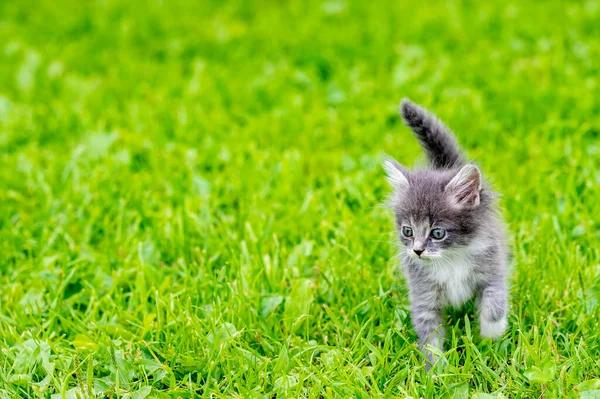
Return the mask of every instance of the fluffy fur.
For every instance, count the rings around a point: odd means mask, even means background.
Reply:
[[[400,113],[406,125],[413,131],[428,158],[429,168],[410,171],[391,158],[383,164],[393,190],[389,203],[394,213],[400,244],[400,258],[409,288],[411,315],[413,326],[419,338],[419,346],[427,358],[426,367],[435,361],[434,353],[426,347],[430,345],[442,350],[445,335],[442,323],[444,307],[458,307],[474,296],[478,297],[480,330],[481,336],[495,339],[501,336],[507,327],[508,293],[507,287],[508,259],[504,228],[498,212],[494,194],[485,182],[478,167],[473,163],[467,163],[452,132],[434,116],[405,98],[400,105]]]

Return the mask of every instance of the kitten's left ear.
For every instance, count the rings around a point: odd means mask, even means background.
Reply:
[[[445,190],[450,196],[450,200],[453,206],[462,209],[475,209],[480,203],[480,193],[482,186],[482,178],[479,169],[473,164],[467,164],[462,168],[450,182],[446,185]]]
[[[395,190],[400,191],[406,191],[409,187],[409,182],[407,178],[408,174],[408,170],[396,161],[390,158],[386,158],[383,164],[383,167],[386,173],[386,179]]]

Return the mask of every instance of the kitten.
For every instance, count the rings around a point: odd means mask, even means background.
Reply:
[[[401,247],[400,258],[408,284],[412,324],[419,338],[419,347],[427,358],[426,369],[436,361],[434,354],[424,346],[431,345],[442,350],[445,334],[442,324],[444,307],[459,307],[476,294],[478,298],[480,331],[482,337],[499,338],[507,328],[508,292],[507,285],[508,263],[508,249],[505,242],[505,234],[493,193],[483,180],[480,170],[475,164],[466,162],[451,131],[434,116],[405,98],[400,105],[400,113],[405,124],[410,127],[426,154],[430,168],[410,171],[391,158],[384,162],[387,179],[394,189],[389,201],[394,214]]]

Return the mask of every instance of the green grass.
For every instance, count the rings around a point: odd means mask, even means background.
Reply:
[[[0,17],[0,398],[25,397],[147,397],[332,398],[403,397],[506,398],[600,397],[600,143],[600,1],[501,2],[449,1],[422,2],[300,1],[126,1],[1,0]],[[424,161],[417,143],[396,115],[397,103],[405,95],[433,110],[454,129],[463,145],[503,195],[502,204],[511,233],[514,260],[509,331],[498,341],[480,340],[473,312],[450,312],[445,367],[428,376],[424,371],[409,318],[406,286],[396,271],[391,216],[380,206],[388,191],[380,165],[384,152],[409,165]]]

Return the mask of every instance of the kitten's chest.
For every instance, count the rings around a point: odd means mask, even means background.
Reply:
[[[473,296],[475,288],[475,280],[473,271],[474,267],[473,263],[469,259],[463,258],[458,258],[453,262],[442,267],[437,268],[433,271],[432,276],[441,289],[440,292],[443,297],[443,301],[445,305],[450,305],[454,307],[459,307]]]

